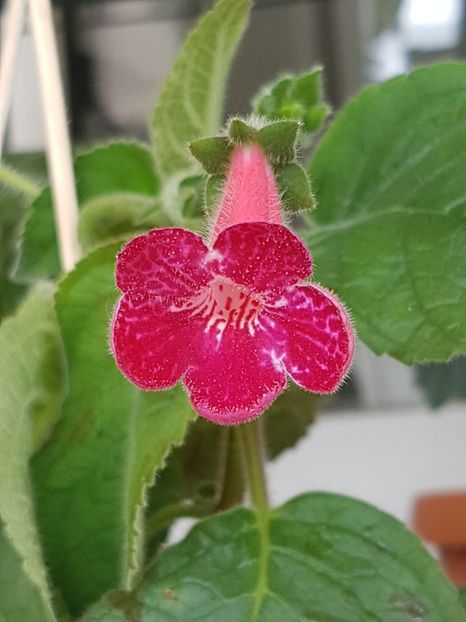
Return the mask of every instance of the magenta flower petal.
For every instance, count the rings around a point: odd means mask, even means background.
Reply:
[[[317,285],[290,287],[274,305],[268,306],[268,323],[283,330],[282,342],[283,356],[283,363],[289,375],[299,386],[316,393],[330,393],[338,388],[346,374],[352,359],[354,347],[354,338],[348,315],[338,299]],[[277,351],[281,351],[278,344]]]
[[[205,263],[208,250],[200,236],[190,231],[180,228],[163,228],[150,231],[147,235],[139,236],[130,241],[118,255],[116,267],[116,280],[118,288],[124,293],[134,298],[143,296],[182,297],[191,295],[210,280],[211,274]]]
[[[167,389],[175,385],[181,377],[188,365],[188,356],[196,338],[196,326],[187,311],[173,311],[169,302],[150,299],[135,301],[124,295],[115,311],[112,328],[112,350],[119,368],[128,379],[140,388],[147,390]]]
[[[191,367],[187,370],[184,380],[189,392],[192,403],[197,412],[214,423],[227,425],[238,424],[251,420],[263,413],[286,386],[286,376],[283,366],[271,356],[273,345],[269,334],[261,332],[251,335],[248,330],[229,327],[224,330],[220,341],[212,331],[203,336]]]
[[[212,256],[212,270],[218,274],[229,278],[237,284],[244,285],[256,292],[267,291],[273,291],[278,292],[300,280],[310,276],[312,271],[312,261],[306,246],[296,235],[283,225],[258,222],[233,225],[222,231],[214,244]]]

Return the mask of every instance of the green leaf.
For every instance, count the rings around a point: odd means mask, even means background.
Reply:
[[[87,202],[82,206],[79,222],[79,238],[82,248],[87,252],[103,245],[120,240],[126,240],[153,227],[168,226],[172,223],[160,209],[157,199],[129,193],[117,193],[103,195]]]
[[[50,612],[44,603],[37,587],[26,573],[20,557],[4,532],[4,530],[0,525],[0,622],[49,622],[52,618]]]
[[[412,73],[366,89],[345,108],[325,136],[312,161],[310,169],[313,187],[318,196],[319,208],[313,213],[314,227],[308,238],[317,269],[315,278],[339,293],[351,310],[360,336],[376,353],[387,353],[408,364],[430,360],[448,360],[453,354],[466,352],[466,256],[466,179],[464,172],[466,165],[466,98],[460,95],[466,90],[466,65],[448,63],[417,70]]]
[[[73,614],[79,613],[109,589],[130,587],[142,561],[142,515],[146,487],[152,483],[155,471],[162,466],[172,446],[182,441],[188,420],[193,416],[186,395],[180,387],[164,392],[140,392],[120,374],[109,351],[108,334],[112,311],[118,297],[114,282],[114,264],[117,246],[102,247],[90,255],[62,282],[57,297],[57,313],[63,336],[69,368],[69,392],[64,405],[62,417],[50,442],[37,456],[33,463],[38,503],[38,513],[47,563],[53,578]]]
[[[189,148],[192,154],[201,164],[206,172],[212,175],[224,173],[229,163],[233,146],[231,142],[227,137],[218,136],[216,137],[199,139],[190,143]]]
[[[271,163],[277,166],[283,166],[293,161],[296,156],[295,146],[299,125],[296,121],[278,121],[267,125],[260,129],[257,133],[256,140],[261,145],[268,157]]]
[[[308,428],[315,420],[319,396],[303,390],[292,382],[278,398],[264,415],[264,428],[266,451],[269,459],[273,459],[283,451],[294,446],[299,439],[306,433]]]
[[[149,150],[142,144],[130,142],[114,142],[97,147],[75,159],[75,172],[79,204],[84,205],[89,201],[110,193],[128,193],[153,198],[158,194],[160,185]],[[60,272],[60,267],[54,220],[53,204],[50,188],[45,188],[32,204],[24,227],[19,264],[16,271],[16,277],[21,281],[28,281],[40,278],[56,277]]]
[[[435,408],[440,406],[450,399],[455,398],[459,398],[466,399],[466,357],[458,357],[447,363],[432,363],[418,366],[415,371],[417,384],[423,392],[430,406]]]
[[[76,175],[78,194],[81,203],[101,195],[113,192],[125,192],[138,194],[151,197],[158,194],[160,187],[160,182],[148,147],[144,143],[116,141],[97,146],[90,151],[78,156],[76,160]]]
[[[317,67],[309,72],[295,76],[291,75],[280,78],[271,84],[266,86],[253,101],[253,107],[255,112],[270,120],[275,120],[281,118],[293,119],[302,123],[303,131],[311,133],[318,129],[330,112],[330,107],[322,101],[322,67]]]
[[[257,137],[258,130],[250,124],[239,118],[234,118],[229,121],[228,126],[228,134],[230,138],[234,143],[238,144],[242,144],[250,142],[256,139]]]
[[[315,206],[315,200],[313,195],[309,178],[307,174],[301,166],[294,161],[276,172],[278,185],[282,193],[282,202],[285,209],[291,212],[298,212],[306,210],[312,210]]]
[[[100,602],[89,610],[80,620],[80,622],[129,622],[129,620],[125,614],[125,613],[115,608],[112,604],[106,602]]]
[[[419,540],[395,519],[364,503],[338,495],[315,493],[297,497],[283,506],[261,515],[240,508],[197,524],[184,541],[161,554],[138,591],[139,619],[161,622],[221,621],[282,622],[320,621],[331,622],[405,622],[419,620],[426,622],[465,622],[466,615],[460,603],[457,590],[450,584]]]
[[[459,589],[460,599],[461,603],[462,603],[465,610],[466,610],[466,587],[460,587]]]
[[[19,233],[26,208],[28,199],[25,195],[17,193],[0,181],[0,320],[14,311],[25,292],[25,287],[13,282],[10,277],[16,256]]]
[[[63,358],[58,327],[53,307],[53,291],[51,286],[43,284],[36,287],[21,307],[17,315],[5,321],[0,329],[0,351],[2,355],[0,371],[0,519],[4,523],[3,536],[9,539],[12,550],[4,555],[14,556],[20,561],[24,578],[13,579],[30,584],[30,590],[36,591],[49,621],[54,619],[41,547],[35,522],[31,484],[28,471],[28,462],[33,451],[42,441],[59,412],[63,396]]]
[[[42,154],[16,154],[7,156],[6,160],[8,164],[0,166],[0,319],[14,312],[26,291],[24,286],[14,282],[11,277],[17,258],[17,250],[21,228],[27,206],[39,192],[39,187],[36,183],[41,181],[45,171],[45,162]],[[30,178],[18,172],[19,168],[28,174]]]
[[[247,23],[252,0],[219,0],[211,11],[202,18],[185,43],[155,106],[151,122],[151,135],[158,168],[164,178],[194,168],[187,146],[193,140],[217,134],[222,122],[222,111],[226,79],[231,62]]]

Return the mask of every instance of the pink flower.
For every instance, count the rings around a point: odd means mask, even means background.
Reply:
[[[125,376],[140,388],[147,390],[169,389],[182,379],[195,410],[202,416],[218,424],[238,424],[259,416],[286,387],[288,376],[304,389],[318,393],[331,393],[340,385],[349,367],[353,352],[353,335],[348,317],[341,303],[321,286],[301,282],[312,275],[312,263],[308,250],[299,238],[282,224],[279,196],[272,170],[259,146],[248,146],[235,149],[214,225],[212,241],[209,245],[198,235],[182,228],[156,229],[129,242],[117,256],[116,282],[123,295],[115,311],[112,329],[112,349],[118,365]]]

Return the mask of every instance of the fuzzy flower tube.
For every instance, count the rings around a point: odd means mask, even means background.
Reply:
[[[234,150],[208,244],[199,235],[181,228],[162,228],[134,238],[119,253],[116,264],[116,282],[123,295],[116,308],[113,320],[111,342],[113,353],[120,370],[132,383],[145,390],[162,390],[172,387],[181,380],[186,388],[193,406],[199,414],[215,423],[226,425],[247,422],[262,414],[285,388],[289,377],[302,388],[317,393],[330,393],[336,390],[347,373],[353,354],[353,332],[345,309],[336,297],[317,284],[303,282],[312,274],[312,260],[304,243],[283,224],[279,194],[272,169],[259,145],[245,145]]]

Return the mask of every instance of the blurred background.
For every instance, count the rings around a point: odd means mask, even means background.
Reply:
[[[424,492],[466,490],[466,363],[465,359],[458,359],[447,365],[429,365],[413,369],[385,357],[377,357],[359,343],[353,374],[344,391],[324,404],[323,414],[304,440],[271,465],[272,496],[275,503],[307,489],[323,489],[351,494],[375,504],[410,524],[415,500]],[[325,67],[326,94],[335,111],[366,83],[384,80],[418,65],[445,59],[464,59],[466,55],[466,0],[257,0],[252,22],[235,63],[226,101],[226,113],[248,113],[251,96],[265,83],[284,71],[300,72],[319,62]],[[201,0],[64,0],[56,4],[55,14],[73,139],[80,146],[115,136],[147,138],[146,122],[154,100],[184,38],[198,16],[213,3]],[[10,156],[44,150],[44,136],[41,105],[32,40],[26,27],[21,42],[7,132],[6,151]]]

